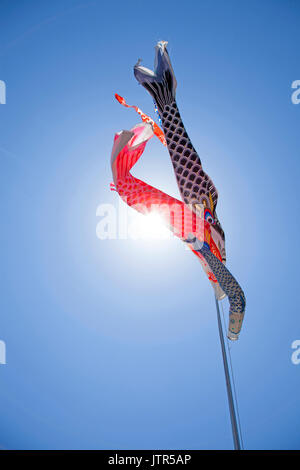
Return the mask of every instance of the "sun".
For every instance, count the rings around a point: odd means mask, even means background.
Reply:
[[[137,212],[132,216],[132,221],[130,225],[130,232],[131,238],[143,240],[165,240],[171,238],[171,233],[166,226],[163,217],[157,212],[152,212],[146,215]]]

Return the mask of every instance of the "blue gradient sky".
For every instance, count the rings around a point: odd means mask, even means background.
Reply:
[[[291,343],[300,337],[298,290],[299,280],[299,137],[300,105],[291,104],[291,83],[300,78],[298,45],[300,8],[298,1],[180,1],[150,2],[0,1],[0,79],[7,83],[7,105],[0,105],[1,217],[1,303],[0,338],[7,343],[7,365],[0,365],[0,447],[10,449],[201,449],[232,448],[232,443],[213,293],[197,259],[177,240],[165,241],[99,240],[96,236],[96,207],[102,203],[118,204],[118,195],[108,189],[112,179],[109,161],[114,133],[139,123],[137,114],[120,106],[113,98],[115,91],[153,115],[152,98],[135,82],[132,67],[140,56],[144,65],[152,67],[156,40],[169,40],[169,50],[178,82],[177,99],[186,128],[219,192],[218,214],[226,233],[228,266],[241,284],[247,296],[247,311],[240,341],[232,346],[232,351],[245,449],[300,449],[299,366],[291,364]],[[158,142],[151,141],[134,173],[172,195],[179,196],[168,153]],[[224,300],[226,320],[229,306]]]

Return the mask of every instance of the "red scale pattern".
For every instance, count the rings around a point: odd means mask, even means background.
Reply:
[[[184,240],[188,238],[189,234],[193,233],[199,240],[208,244],[212,253],[222,262],[220,253],[211,236],[211,231],[209,223],[205,221],[195,214],[186,204],[149,185],[143,181],[131,175],[130,170],[138,160],[142,154],[145,148],[146,142],[144,142],[134,149],[131,148],[136,137],[135,135],[117,156],[112,165],[115,186],[118,193],[127,204],[143,214],[148,214],[154,211],[159,213],[167,227],[178,237]],[[193,252],[200,258],[203,262],[203,257],[198,252]],[[214,278],[210,280],[217,282]],[[116,135],[115,140],[120,136]]]

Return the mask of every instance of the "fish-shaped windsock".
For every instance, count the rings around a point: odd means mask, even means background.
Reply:
[[[155,70],[154,72],[138,64],[134,67],[134,73],[137,79],[149,92],[153,98],[160,116],[166,142],[183,202],[177,200],[133,177],[129,171],[136,162],[143,152],[147,141],[152,137],[154,128],[151,121],[147,121],[142,117],[143,121],[148,123],[137,126],[129,131],[123,131],[116,135],[112,155],[112,166],[115,186],[120,195],[127,203],[143,213],[148,213],[152,211],[151,204],[164,204],[169,208],[164,214],[166,225],[189,246],[198,257],[215,290],[216,297],[220,299],[227,295],[230,304],[228,337],[232,340],[238,339],[245,311],[245,295],[236,280],[225,266],[226,257],[224,233],[216,213],[218,193],[211,179],[203,170],[201,161],[189,138],[182,121],[175,99],[177,83],[166,47],[166,41],[160,41],[156,47]],[[182,213],[188,214],[188,222],[182,223]],[[175,209],[170,211],[170,206],[174,205]]]
[[[154,100],[160,116],[162,125],[181,196],[184,202],[192,206],[193,211],[210,224],[212,237],[222,256],[222,264],[207,246],[203,246],[200,251],[217,279],[224,293],[228,296],[230,304],[230,311],[229,334],[230,339],[237,339],[245,312],[245,294],[235,279],[224,266],[226,260],[225,243],[225,235],[217,216],[216,209],[218,198],[218,193],[210,177],[204,172],[200,158],[192,144],[182,121],[175,98],[177,83],[166,46],[167,41],[159,41],[155,49],[155,70],[153,71],[141,66],[139,61],[134,68],[134,73],[137,80],[150,93]]]

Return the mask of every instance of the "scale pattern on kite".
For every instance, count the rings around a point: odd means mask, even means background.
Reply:
[[[228,334],[229,338],[233,340],[238,339],[238,335],[240,332],[245,312],[246,301],[245,296],[243,291],[234,277],[226,267],[226,266],[217,259],[205,245],[199,250],[209,265],[213,273],[221,287],[228,297],[230,305],[229,317],[229,332]]]
[[[213,206],[216,207],[218,194],[216,189],[208,175],[203,171],[200,159],[191,142],[185,129],[178,110],[175,100],[169,105],[164,106],[161,118],[169,151],[182,197],[186,204],[201,203],[205,200],[207,207],[211,207],[209,194],[210,192],[213,203]]]

